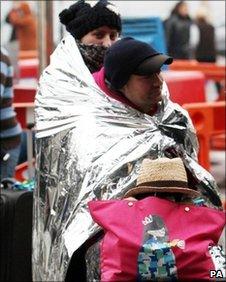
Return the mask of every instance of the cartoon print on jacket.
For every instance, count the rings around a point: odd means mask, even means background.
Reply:
[[[137,281],[177,281],[177,272],[174,253],[171,249],[173,247],[185,248],[185,243],[183,240],[175,239],[169,242],[168,235],[168,231],[163,221],[159,216],[154,215],[150,215],[143,220],[144,230],[143,243],[138,255],[138,272]]]

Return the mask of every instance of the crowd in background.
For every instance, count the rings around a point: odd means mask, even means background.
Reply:
[[[201,8],[197,11],[195,19],[192,19],[189,13],[188,6],[185,1],[179,1],[175,6],[171,12],[170,17],[164,21],[165,33],[168,53],[176,59],[196,59],[200,62],[215,62],[216,60],[215,31],[213,25],[209,22],[208,17],[208,12],[205,8]],[[192,32],[195,27],[197,30],[196,42],[192,38],[193,35]]]

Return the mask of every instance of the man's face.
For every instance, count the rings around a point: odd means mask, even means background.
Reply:
[[[149,114],[151,113],[153,108],[156,108],[158,101],[159,103],[162,99],[162,94],[161,96],[163,81],[163,79],[160,73],[160,72],[148,76],[144,76],[132,75],[127,83],[121,90],[121,91],[125,96],[125,97],[138,107],[140,111]]]

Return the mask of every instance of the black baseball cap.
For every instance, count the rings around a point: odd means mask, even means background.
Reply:
[[[160,71],[161,67],[165,64],[170,64],[173,62],[173,58],[161,53],[157,51],[150,45],[144,42],[135,39],[131,37],[127,37],[118,41],[111,46],[106,52],[104,61],[105,77],[107,81],[113,89],[118,90],[122,88],[127,82],[132,74],[141,75],[149,75]]]

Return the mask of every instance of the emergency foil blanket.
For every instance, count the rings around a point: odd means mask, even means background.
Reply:
[[[165,83],[162,91],[163,99],[158,111],[153,117],[144,114],[105,95],[96,84],[84,63],[73,37],[69,35],[61,41],[51,57],[51,63],[44,71],[40,79],[35,102],[36,133],[36,186],[34,194],[33,239],[33,281],[64,281],[71,256],[87,239],[96,234],[99,228],[93,221],[88,211],[87,203],[94,199],[108,199],[121,198],[125,192],[134,186],[142,160],[147,157],[154,159],[160,157],[181,157],[192,177],[195,188],[201,192],[209,206],[221,209],[221,204],[216,183],[212,176],[197,163],[198,143],[192,123],[186,111],[176,104],[170,101],[167,87]]]

